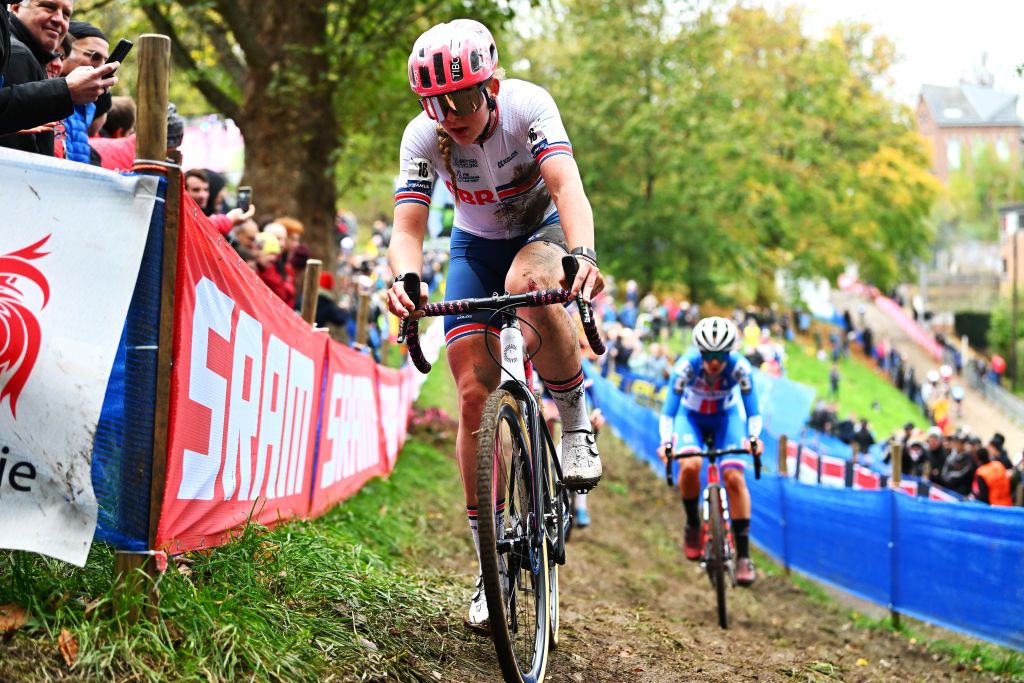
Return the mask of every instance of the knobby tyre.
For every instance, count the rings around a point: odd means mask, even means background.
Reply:
[[[548,452],[545,460],[547,473],[543,501],[546,513],[548,541],[549,589],[548,602],[550,618],[549,631],[549,646],[553,649],[557,648],[559,643],[559,579],[558,564],[564,564],[565,556],[565,545],[568,540],[568,531],[571,526],[569,521],[571,517],[567,506],[568,494],[566,490],[558,491],[557,478],[554,460],[556,454]]]
[[[728,617],[727,606],[725,561],[726,563],[725,545],[726,541],[721,500],[721,491],[717,488],[711,488],[709,492],[709,505],[711,544],[711,555],[708,569],[716,594],[718,618],[720,627],[724,629],[728,629]]]
[[[535,683],[543,679],[546,666],[551,614],[549,608],[549,569],[543,505],[543,472],[535,471],[535,459],[525,417],[516,398],[507,391],[500,389],[490,395],[483,410],[478,438],[477,465],[477,491],[481,564],[491,635],[505,682]]]

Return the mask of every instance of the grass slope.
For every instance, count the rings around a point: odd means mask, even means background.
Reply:
[[[413,434],[391,479],[373,481],[358,494],[316,521],[286,523],[272,530],[251,524],[237,541],[212,551],[189,553],[171,566],[160,582],[159,619],[132,623],[127,616],[137,604],[115,601],[112,589],[113,558],[109,546],[95,544],[84,570],[34,554],[0,550],[0,605],[15,604],[27,609],[29,620],[0,646],[0,680],[46,680],[68,676],[68,667],[58,651],[57,638],[66,629],[79,648],[71,674],[85,678],[131,680],[420,680],[437,678],[431,667],[445,663],[451,647],[438,635],[449,632],[452,599],[464,600],[465,589],[432,569],[431,561],[441,551],[431,537],[433,527],[451,525],[454,511],[462,505],[461,486],[451,453],[451,435],[428,432]],[[445,367],[432,372],[424,395],[451,394],[450,380]],[[465,547],[452,547],[448,552],[470,555],[468,533]]]

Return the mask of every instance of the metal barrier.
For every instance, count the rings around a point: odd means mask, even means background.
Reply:
[[[995,405],[1011,420],[1019,426],[1024,427],[1024,400],[999,385],[986,376],[979,376],[976,372],[972,372],[971,385],[979,391],[985,400]]]

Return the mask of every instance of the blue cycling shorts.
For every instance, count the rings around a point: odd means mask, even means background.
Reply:
[[[486,297],[505,292],[505,279],[515,257],[523,247],[532,242],[541,241],[556,245],[568,254],[568,247],[560,223],[554,222],[538,227],[534,232],[515,238],[506,240],[485,239],[453,227],[450,245],[450,256],[444,301]],[[487,324],[492,317],[492,311],[479,312],[445,316],[444,323],[447,345],[466,336],[485,333]],[[498,320],[494,317],[490,331],[495,335],[498,331]],[[553,220],[557,221],[557,214],[553,214]]]
[[[733,407],[722,413],[708,415],[686,410],[680,410],[675,419],[673,429],[676,440],[675,449],[676,454],[690,452],[695,454],[704,450],[704,434],[711,434],[713,438],[711,448],[718,450],[742,448],[746,433],[745,421],[741,417],[737,408]],[[740,456],[727,456],[718,461],[721,470],[731,468],[744,469],[745,465]]]

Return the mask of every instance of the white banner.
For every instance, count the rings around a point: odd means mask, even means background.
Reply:
[[[41,553],[83,566],[96,528],[97,506],[91,481],[91,457],[93,441],[108,380],[135,283],[156,198],[156,177],[126,177],[91,166],[0,149],[0,547]]]

